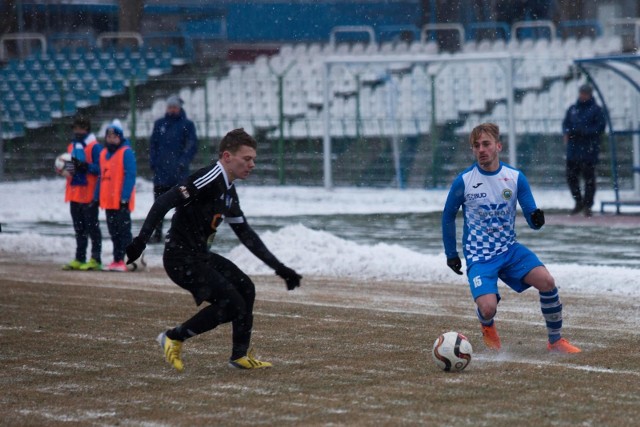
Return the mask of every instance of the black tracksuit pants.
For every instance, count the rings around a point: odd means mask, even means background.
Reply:
[[[232,322],[232,348],[231,361],[246,355],[249,347],[253,322],[253,309],[255,298],[255,286],[251,279],[232,262],[218,254],[212,253],[195,253],[165,249],[163,260],[165,269],[170,279],[193,295],[197,305],[207,300],[210,305],[202,309],[191,318],[179,326],[167,332],[167,336],[171,339],[183,341],[188,338],[204,333],[223,323]]]
[[[106,209],[106,214],[107,224],[113,245],[113,257],[116,262],[124,260],[125,251],[127,246],[131,243],[132,239],[131,222],[131,217],[128,208],[122,208],[116,210]]]
[[[70,202],[70,211],[74,227],[76,243],[76,250],[75,259],[82,262],[86,262],[86,255],[89,237],[91,240],[91,257],[97,261],[101,262],[102,237],[99,222],[99,210],[98,203],[86,203]]]
[[[566,172],[567,182],[571,193],[578,207],[590,208],[593,206],[596,189],[596,180],[595,175],[596,163],[584,161],[571,161],[567,160],[566,165]],[[583,178],[585,187],[584,194],[581,193],[580,182],[580,178]]]

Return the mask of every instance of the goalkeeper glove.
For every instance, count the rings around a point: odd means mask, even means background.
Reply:
[[[544,213],[541,209],[536,209],[533,213],[532,211],[530,218],[531,218],[531,222],[536,228],[540,228],[545,224],[545,220]]]
[[[287,290],[291,291],[300,286],[300,279],[303,277],[292,269],[283,265],[279,266],[274,272],[283,279],[286,281]]]
[[[64,170],[70,175],[74,175],[76,171],[75,164],[71,161],[65,161],[64,164]]]
[[[462,265],[461,260],[457,255],[456,257],[447,259],[447,263],[448,267],[452,269],[456,274],[461,275],[464,273],[461,271]]]
[[[82,173],[86,173],[88,170],[88,163],[80,160],[72,156],[71,161],[76,171]]]

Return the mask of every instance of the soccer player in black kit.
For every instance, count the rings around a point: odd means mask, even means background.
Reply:
[[[300,285],[301,276],[283,264],[270,252],[256,233],[248,224],[240,207],[238,197],[233,183],[235,179],[246,179],[255,165],[257,142],[242,129],[236,129],[226,134],[219,145],[219,161],[198,171],[157,199],[151,208],[139,234],[126,249],[129,264],[140,257],[157,224],[171,208],[176,208],[166,237],[163,258],[164,267],[171,280],[192,294],[198,307],[205,301],[210,303],[181,325],[161,333],[157,339],[164,352],[166,360],[180,372],[184,367],[181,358],[182,343],[187,339],[213,329],[220,324],[232,322],[232,352],[229,363],[233,367],[241,369],[269,368],[272,363],[256,360],[249,349],[253,320],[253,308],[255,297],[255,286],[251,279],[229,260],[208,250],[219,225],[224,221],[228,223],[243,244],[254,254],[285,280],[288,290],[292,290]]]

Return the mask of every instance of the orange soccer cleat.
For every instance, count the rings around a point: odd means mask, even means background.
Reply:
[[[557,341],[553,343],[548,343],[547,347],[550,352],[570,354],[573,353],[580,353],[581,351],[579,348],[573,345],[563,338],[562,338]]]
[[[485,344],[489,349],[497,351],[501,349],[501,343],[499,335],[498,335],[496,327],[494,322],[494,324],[490,326],[486,326],[482,325],[483,340]]]

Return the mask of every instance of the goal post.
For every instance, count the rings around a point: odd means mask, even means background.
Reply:
[[[329,189],[333,188],[332,144],[330,103],[331,99],[331,69],[336,66],[351,67],[388,67],[401,64],[422,65],[430,65],[477,62],[493,62],[500,65],[504,74],[504,80],[506,96],[504,100],[507,108],[507,138],[509,163],[515,167],[517,166],[517,147],[515,121],[514,79],[514,61],[520,57],[511,53],[502,53],[470,54],[457,54],[446,58],[441,55],[425,54],[380,54],[361,56],[333,55],[325,57],[322,62],[323,106],[323,176],[324,188]],[[399,157],[396,138],[392,138],[392,144],[397,145],[392,147],[396,179],[400,184],[400,176]]]

